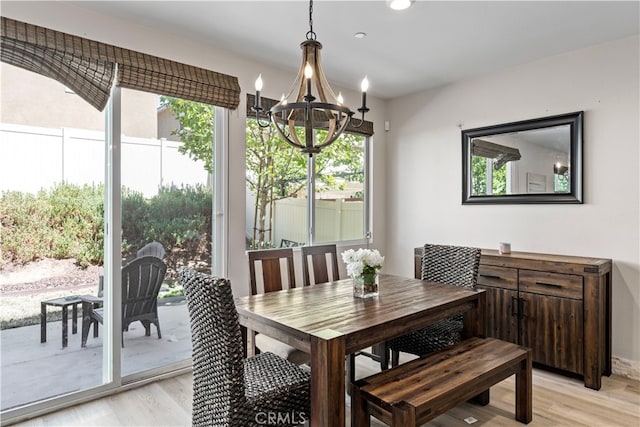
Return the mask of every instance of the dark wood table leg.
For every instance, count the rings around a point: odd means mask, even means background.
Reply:
[[[76,334],[77,332],[77,319],[78,311],[77,307],[79,303],[80,302],[74,302],[72,306],[72,317],[73,315],[72,322],[72,334]]]
[[[344,339],[339,332],[328,330],[320,336],[313,336],[311,340],[311,410],[310,425],[314,427],[345,427],[345,362],[346,352]]]
[[[46,304],[45,302],[41,302],[41,311],[40,315],[41,331],[41,343],[45,343],[47,338],[46,329]]]
[[[67,347],[68,343],[68,306],[63,304],[62,309],[62,346],[63,348]]]

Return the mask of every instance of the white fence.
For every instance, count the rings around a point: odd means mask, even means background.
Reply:
[[[315,242],[324,242],[362,239],[364,234],[364,225],[363,200],[340,199],[330,200],[316,199],[316,225]],[[307,243],[307,233],[306,198],[287,198],[276,201],[274,211],[273,236],[273,242],[277,247],[283,239],[299,243]],[[252,237],[253,209],[254,197],[248,196],[247,201],[247,234]]]
[[[35,193],[42,189],[49,189],[56,183],[65,182],[79,185],[103,183],[105,174],[105,149],[104,134],[100,132],[69,128],[60,128],[56,129],[8,124],[0,124],[0,192],[13,191]],[[209,174],[205,171],[203,162],[196,162],[177,152],[181,143],[162,139],[148,139],[128,137],[124,136],[122,140],[121,167],[122,185],[143,193],[147,198],[157,194],[159,187],[174,184],[178,186],[184,185],[207,184]]]

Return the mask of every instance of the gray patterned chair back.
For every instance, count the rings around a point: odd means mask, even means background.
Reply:
[[[194,390],[193,403],[193,425],[233,425],[232,416],[235,407],[242,405],[245,401],[244,368],[241,332],[230,283],[227,279],[206,275],[183,267],[179,272],[180,280],[183,285],[191,320],[193,375]]]
[[[458,286],[470,288],[475,288],[477,283],[477,277],[481,253],[481,249],[469,247],[443,245],[425,244],[422,259],[422,279],[440,283],[452,284]]]
[[[453,285],[475,289],[477,282],[477,277],[481,253],[480,249],[476,248],[456,246],[425,244],[423,250],[421,274],[423,280]],[[434,352],[456,343],[462,339],[463,325],[463,314],[459,314],[443,319],[426,327],[392,339],[386,343],[391,350],[391,356],[392,366],[396,366],[399,361],[399,352],[404,352],[420,356]]]

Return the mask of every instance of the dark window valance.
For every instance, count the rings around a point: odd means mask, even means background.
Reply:
[[[240,88],[236,77],[125,49],[57,31],[25,23],[2,17],[1,42],[0,59],[5,62],[53,78],[67,86],[88,102],[99,110],[103,110],[108,100],[111,86],[114,79],[114,65],[118,63],[118,86],[186,99],[234,109],[239,105]]]
[[[366,136],[373,136],[373,122],[367,121],[365,120],[360,126],[360,120],[356,118],[347,126],[345,132]],[[269,98],[261,97],[261,105],[263,109],[259,114],[260,119],[268,120],[269,119],[266,112],[270,110],[273,106],[279,102],[279,101]],[[248,118],[255,118],[255,112],[251,109],[255,102],[255,94],[247,94],[246,113]],[[354,121],[360,127],[353,126]]]

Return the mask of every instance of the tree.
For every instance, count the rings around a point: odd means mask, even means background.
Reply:
[[[283,198],[299,196],[306,187],[307,169],[307,155],[292,147],[283,140],[272,125],[264,128],[259,126],[255,119],[248,119],[246,130],[246,179],[247,187],[255,196],[252,246],[256,248],[270,247],[272,245],[270,232],[273,227],[273,210],[276,201]],[[184,145],[178,150],[192,159],[204,161],[206,170],[212,173],[213,167],[212,151],[213,137],[213,106],[164,96],[161,99],[162,104],[171,110],[182,127],[171,132],[178,136]],[[364,138],[345,133],[339,140],[324,149],[316,158],[316,176],[319,187],[327,189],[340,189],[345,179],[362,182],[364,178],[363,166],[364,162]],[[317,131],[319,139],[323,131]]]
[[[478,156],[472,156],[471,162],[472,168],[472,195],[487,195],[487,158]],[[506,194],[506,164],[497,169],[494,168],[492,162],[492,173],[491,177],[492,185],[492,190],[491,194],[497,195],[500,194]]]
[[[180,124],[180,129],[173,130],[170,134],[178,136],[183,145],[178,148],[179,153],[186,155],[193,160],[205,162],[205,168],[209,173],[213,173],[213,130],[214,108],[212,105],[190,101],[172,97],[161,96],[160,102],[173,113]]]

